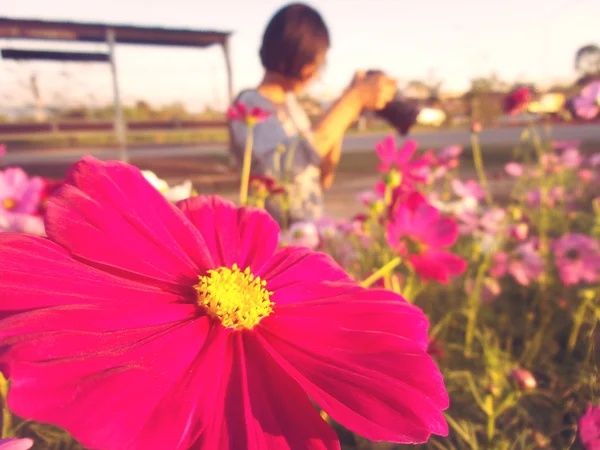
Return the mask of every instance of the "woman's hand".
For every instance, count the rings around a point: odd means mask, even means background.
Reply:
[[[371,110],[379,110],[392,100],[397,90],[397,85],[396,81],[390,78],[381,72],[374,72],[368,73],[360,71],[356,73],[349,88],[356,92],[361,102],[364,109]]]

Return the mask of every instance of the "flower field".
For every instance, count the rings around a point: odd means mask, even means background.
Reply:
[[[286,205],[288,174],[250,175],[249,158],[242,177],[241,208],[218,197],[195,196],[189,183],[171,188],[153,174],[125,164],[86,158],[73,166],[64,181],[31,178],[18,167],[0,172],[0,327],[0,369],[2,373],[2,437],[0,449],[105,449],[270,448],[350,449],[600,449],[600,153],[581,152],[577,142],[557,142],[526,128],[502,176],[508,191],[497,195],[487,174],[476,124],[471,132],[475,177],[461,177],[461,147],[419,152],[415,141],[397,144],[392,136],[377,144],[379,182],[355,200],[364,206],[362,214],[339,222],[326,219],[280,227],[262,209],[272,201]],[[244,120],[251,131],[266,113],[237,108],[233,120]],[[522,91],[507,101],[507,109],[517,111],[528,98]]]

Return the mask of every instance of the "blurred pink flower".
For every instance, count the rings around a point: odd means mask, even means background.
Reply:
[[[478,182],[474,180],[468,180],[464,182],[457,178],[454,178],[451,182],[452,189],[457,196],[463,198],[471,197],[479,201],[485,198],[485,194],[482,188]]]
[[[568,148],[563,151],[560,156],[560,162],[567,168],[571,169],[576,168],[580,166],[583,160],[583,158],[580,153],[578,149],[574,148]]]
[[[480,301],[483,303],[490,303],[499,296],[501,292],[501,288],[500,284],[496,278],[490,277],[484,277],[482,287],[480,294]],[[465,291],[467,295],[471,295],[473,291],[474,285],[474,279],[470,278],[465,281]]]
[[[579,436],[581,441],[584,446],[585,450],[600,450],[600,406],[592,406],[590,403],[586,412],[579,420]]]
[[[34,214],[37,212],[44,187],[44,181],[38,177],[29,178],[27,174],[20,168],[9,168],[0,172],[0,212],[13,213]]]
[[[600,152],[594,154],[589,157],[589,164],[593,167],[600,166]]]
[[[486,210],[481,216],[477,212],[471,211],[465,211],[456,215],[456,217],[459,222],[459,232],[463,235],[469,235],[473,234],[478,235],[495,235],[500,232],[502,222],[506,216],[506,213],[504,209],[497,207]]]
[[[595,172],[590,169],[580,169],[577,174],[578,178],[585,183],[590,183],[594,178]]]
[[[394,136],[392,134],[376,144],[375,150],[381,162],[376,168],[382,173],[388,174],[394,169],[398,172],[400,184],[411,186],[415,183],[421,183],[427,181],[427,174],[423,172],[424,168],[428,167],[429,159],[424,157],[413,158],[417,149],[417,143],[413,140],[407,140],[401,148],[397,149]]]
[[[578,148],[582,145],[580,140],[576,140],[572,141],[553,141],[551,146],[555,149],[560,150],[564,150],[568,148]]]
[[[529,230],[529,226],[525,223],[521,223],[514,225],[511,229],[511,236],[517,240],[519,241],[523,241],[527,238]]]
[[[531,99],[532,94],[530,90],[526,87],[521,87],[514,90],[505,97],[504,102],[504,112],[509,115],[516,115],[520,113],[526,109]]]
[[[565,200],[565,194],[563,186],[553,186],[549,191],[546,200],[546,206],[554,207],[556,203]],[[529,206],[534,207],[539,207],[541,202],[541,194],[539,189],[530,191],[526,195],[526,201]]]
[[[500,252],[493,255],[493,265],[490,270],[490,274],[499,279],[508,273],[514,278],[517,283],[527,287],[531,282],[539,279],[543,272],[543,261],[533,241],[529,241],[518,246],[510,252]]]
[[[34,440],[27,438],[17,439],[19,438],[6,438],[4,439],[0,439],[0,450],[29,450],[34,444]]]
[[[505,170],[507,174],[513,177],[520,177],[523,175],[524,169],[523,165],[515,162],[510,162],[505,165]]]
[[[525,369],[520,368],[514,369],[511,373],[511,378],[518,384],[520,388],[528,390],[535,389],[537,386],[537,382],[535,378],[531,372]]]
[[[433,178],[438,179],[444,176],[449,171],[459,166],[459,158],[463,150],[461,146],[452,145],[454,146],[448,146],[442,149],[435,155],[431,154],[431,166],[435,167],[433,174]]]
[[[263,122],[270,117],[271,113],[272,112],[263,110],[257,107],[251,108],[249,111],[244,103],[238,102],[228,109],[227,114],[227,118],[232,121],[237,121],[244,122],[247,126],[252,126],[257,124]]]
[[[314,223],[320,236],[321,240],[333,238],[339,234],[338,225],[336,221],[327,217],[323,217],[314,222]]]
[[[376,191],[371,190],[367,191],[362,191],[357,194],[357,200],[365,206],[369,206],[372,203],[383,199],[383,193]]]
[[[296,222],[289,227],[289,229],[281,234],[281,243],[285,245],[291,245],[301,247],[305,247],[313,250],[317,248],[321,241],[317,226],[311,222]]]
[[[600,81],[594,81],[585,86],[580,92],[572,101],[572,108],[576,117],[583,119],[590,120],[596,118],[600,111],[599,107],[600,99]]]
[[[387,226],[387,240],[389,245],[401,255],[406,257],[417,273],[423,280],[436,280],[445,284],[449,282],[451,276],[461,275],[466,268],[466,262],[461,258],[442,249],[452,246],[458,237],[458,231],[456,222],[448,217],[440,217],[439,211],[428,203],[420,193],[414,192],[397,206],[392,220]]]
[[[553,242],[552,246],[560,279],[567,286],[578,284],[580,282],[595,283],[598,279],[598,274],[600,270],[600,246],[597,240],[589,236],[577,233],[572,233],[563,236]]]
[[[45,236],[45,230],[44,221],[41,216],[28,214],[4,212],[0,210],[0,232],[16,232],[23,233],[35,236]]]

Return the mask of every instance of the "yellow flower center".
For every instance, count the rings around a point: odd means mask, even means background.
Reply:
[[[242,272],[235,263],[231,268],[222,267],[215,270],[208,271],[207,275],[199,277],[199,282],[195,287],[197,294],[198,304],[205,306],[209,315],[219,319],[224,327],[238,329],[252,329],[263,318],[268,316],[273,312],[272,308],[274,304],[269,297],[273,294],[265,289],[266,281],[252,275],[248,267]]]
[[[411,238],[407,238],[405,242],[406,242],[406,246],[409,253],[410,254],[414,254],[419,255],[427,251],[428,247],[427,245],[423,243],[416,239]]]
[[[3,200],[2,204],[4,209],[7,210],[11,210],[15,208],[16,206],[16,202],[14,199],[10,198],[7,198]]]

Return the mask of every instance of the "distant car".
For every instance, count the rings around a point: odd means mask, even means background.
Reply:
[[[528,107],[528,112],[534,114],[547,114],[556,115],[560,113],[563,109],[566,103],[566,99],[564,94],[560,93],[550,93],[542,95],[537,101],[531,102]]]
[[[442,125],[446,120],[446,113],[440,109],[435,108],[423,107],[417,117],[417,123],[421,125],[425,125],[429,126],[438,127]]]

